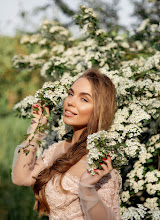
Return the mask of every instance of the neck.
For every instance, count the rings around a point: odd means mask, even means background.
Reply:
[[[72,145],[76,143],[79,139],[80,136],[85,128],[78,129],[74,128],[73,129],[73,134],[72,141]]]

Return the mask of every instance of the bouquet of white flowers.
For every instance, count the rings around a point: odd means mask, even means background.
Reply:
[[[93,175],[95,174],[94,169],[99,168],[100,170],[101,166],[100,163],[104,162],[102,160],[102,159],[107,157],[109,154],[112,160],[113,167],[120,171],[121,166],[129,163],[128,162],[127,156],[125,153],[124,146],[118,142],[118,135],[117,138],[114,134],[114,132],[109,132],[103,130],[88,136],[87,141],[87,148],[89,151],[88,155],[87,156],[87,168],[91,173]]]

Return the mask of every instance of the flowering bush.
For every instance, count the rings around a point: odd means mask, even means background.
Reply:
[[[80,39],[73,39],[68,30],[52,21],[44,21],[38,34],[31,36],[23,36],[21,43],[32,45],[36,44],[39,48],[37,54],[31,54],[27,56],[16,55],[12,61],[16,68],[21,69],[27,68],[31,70],[35,68],[40,68],[40,74],[47,80],[53,80],[44,84],[42,88],[36,92],[35,96],[29,96],[14,107],[23,117],[30,115],[30,111],[32,104],[40,100],[46,105],[50,105],[51,113],[57,115],[56,122],[51,123],[50,130],[58,132],[59,138],[63,138],[67,131],[62,121],[62,104],[68,90],[71,85],[81,74],[86,69],[94,66],[98,66],[101,72],[111,78],[116,87],[117,95],[117,109],[114,121],[112,125],[108,131],[104,131],[88,136],[88,140],[87,145],[89,152],[87,159],[88,163],[88,168],[93,174],[93,170],[97,165],[100,169],[99,163],[103,155],[110,153],[113,163],[116,168],[121,168],[121,172],[123,179],[123,189],[121,193],[121,215],[122,219],[160,219],[160,173],[158,165],[160,149],[160,136],[159,132],[160,124],[160,52],[155,48],[147,48],[143,40],[134,41],[132,36],[107,33],[99,28],[97,15],[91,9],[81,6],[81,13],[75,16],[75,21],[84,31],[84,38]],[[121,166],[129,162],[127,167]],[[142,31],[142,26],[138,31]]]

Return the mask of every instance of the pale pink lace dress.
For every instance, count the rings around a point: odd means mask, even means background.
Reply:
[[[60,176],[58,175],[55,176],[54,181],[50,180],[47,184],[45,190],[46,198],[50,208],[49,219],[52,220],[85,220],[83,219],[92,220],[106,220],[104,219],[110,220],[114,219],[118,220],[120,219],[119,208],[119,192],[121,185],[121,178],[117,171],[113,169],[108,176],[103,177],[95,186],[86,185],[81,187],[81,191],[78,183],[80,183],[78,174],[80,170],[86,171],[86,160],[82,159],[69,170],[64,176],[62,180],[62,184],[63,188],[69,191],[67,194],[62,191],[60,187],[59,180]],[[64,141],[52,145],[35,161],[37,145],[35,141],[32,146],[29,146],[30,152],[27,156],[21,150],[18,154],[18,150],[26,145],[26,142],[24,142],[16,148],[13,162],[12,171],[12,180],[14,184],[28,186],[34,185],[35,181],[34,177],[38,176],[39,172],[49,166],[60,156],[65,153],[64,145]],[[103,210],[101,211],[102,205],[106,210],[105,215],[101,214]],[[88,195],[83,193],[83,188],[89,192]],[[99,217],[94,217],[96,216],[95,212],[99,213]]]

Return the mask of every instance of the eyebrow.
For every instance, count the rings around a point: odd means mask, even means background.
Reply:
[[[92,97],[89,93],[83,92],[81,92],[80,95],[87,95],[91,97],[92,99]],[[74,93],[74,90],[72,88],[68,89]]]

